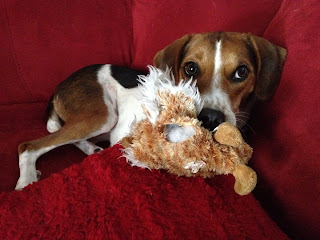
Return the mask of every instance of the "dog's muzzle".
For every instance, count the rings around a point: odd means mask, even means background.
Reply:
[[[225,122],[225,116],[221,111],[215,110],[208,108],[203,108],[199,115],[198,116],[198,121],[199,119],[202,123],[202,126],[211,131],[212,131],[219,125],[223,122]]]

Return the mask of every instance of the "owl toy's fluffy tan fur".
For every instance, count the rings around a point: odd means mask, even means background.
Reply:
[[[181,82],[177,87],[168,71],[164,72],[154,68],[150,68],[150,75],[141,79],[142,105],[146,115],[146,119],[139,122],[134,126],[130,135],[122,140],[124,154],[130,164],[151,169],[165,169],[174,174],[181,176],[194,176],[211,177],[215,175],[226,174],[232,174],[235,178],[234,191],[240,195],[245,195],[251,192],[254,188],[256,184],[257,178],[255,171],[246,165],[252,154],[252,149],[243,139],[238,129],[230,123],[224,123],[218,126],[216,130],[212,132],[202,127],[200,122],[196,118],[202,106],[201,100],[197,88],[190,82]]]

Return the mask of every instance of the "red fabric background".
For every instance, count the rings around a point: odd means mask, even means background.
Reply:
[[[5,57],[9,57],[11,63],[4,62],[0,70],[0,75],[8,76],[7,66],[11,68],[15,67],[14,76],[1,80],[1,86],[8,90],[0,98],[0,103],[15,103],[22,101],[46,101],[60,81],[82,66],[97,63],[111,62],[117,64],[130,65],[132,54],[132,34],[131,1],[127,0],[107,1],[100,0],[93,3],[79,0],[58,2],[46,1],[13,1],[2,1],[1,16],[4,22],[0,29],[5,33],[1,38],[5,44],[3,48]],[[18,101],[13,96],[19,95]],[[18,81],[13,85],[11,81]],[[22,100],[20,95],[25,96]]]
[[[133,66],[139,68],[151,63],[155,53],[166,46],[173,41],[185,34],[210,31],[232,31],[249,32],[261,35],[270,22],[280,6],[281,2],[277,0],[268,0],[258,1],[252,0],[222,1],[203,0],[196,2],[192,0],[177,1],[175,0],[159,1],[155,0],[142,0],[133,2],[133,30],[135,51],[133,61]]]
[[[319,40],[320,18],[320,5],[318,0],[309,0],[295,1],[291,0],[237,1],[211,0],[191,1],[128,0],[87,2],[81,1],[65,1],[57,3],[50,1],[23,1],[13,0],[0,2],[0,185],[0,191],[13,191],[19,173],[18,166],[17,146],[21,142],[45,135],[45,110],[46,102],[56,85],[75,70],[87,64],[102,63],[112,63],[142,68],[151,63],[154,53],[185,33],[220,30],[252,32],[288,49],[288,55],[279,89],[271,103],[259,105],[256,109],[252,125],[254,133],[249,142],[254,148],[254,156],[251,162],[258,175],[259,183],[254,193],[269,213],[289,235],[298,239],[320,239],[320,163],[319,132],[320,114],[317,108],[320,102],[319,85],[320,68],[318,62],[320,58]],[[81,162],[85,155],[72,146],[66,146],[55,150],[44,156],[37,162],[37,168],[42,171],[42,179],[51,178],[52,173],[58,173],[72,164]],[[16,194],[10,192],[8,199]]]
[[[288,51],[288,55],[279,89],[271,103],[258,109],[255,129],[256,133],[251,141],[254,149],[253,167],[257,170],[260,180],[259,197],[267,208],[279,221],[284,228],[291,229],[294,225],[303,239],[320,239],[320,136],[319,132],[320,120],[319,106],[320,102],[320,83],[319,79],[320,73],[320,67],[319,63],[320,57],[320,6],[319,1],[314,0],[304,1],[292,1],[286,0],[263,35],[274,42],[285,46]]]

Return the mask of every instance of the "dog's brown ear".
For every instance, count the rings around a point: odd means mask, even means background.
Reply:
[[[259,100],[267,100],[271,99],[275,92],[280,82],[283,67],[287,52],[284,48],[277,46],[262,38],[255,36],[250,36],[251,43],[254,49],[257,66],[257,79],[255,85],[255,94]]]
[[[158,68],[165,70],[167,66],[172,69],[173,72],[176,79],[178,78],[180,63],[182,61],[182,57],[185,47],[189,41],[191,39],[192,35],[186,35],[181,38],[176,40],[165,48],[159,51],[155,56],[153,60],[153,65]]]

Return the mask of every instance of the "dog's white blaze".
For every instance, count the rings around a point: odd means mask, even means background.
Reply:
[[[213,88],[220,88],[221,82],[221,74],[220,70],[222,65],[221,50],[221,40],[219,40],[216,44],[215,60],[214,62],[215,66],[214,67],[214,71],[213,84]]]
[[[213,109],[218,110],[224,113],[226,117],[226,121],[227,121],[235,125],[236,123],[236,119],[235,115],[232,110],[229,95],[223,91],[221,82],[222,80],[222,68],[223,64],[222,57],[222,41],[220,40],[216,42],[216,49],[214,59],[214,70],[212,80],[211,90],[208,94],[203,94],[202,96],[204,103],[204,108],[209,108]]]

